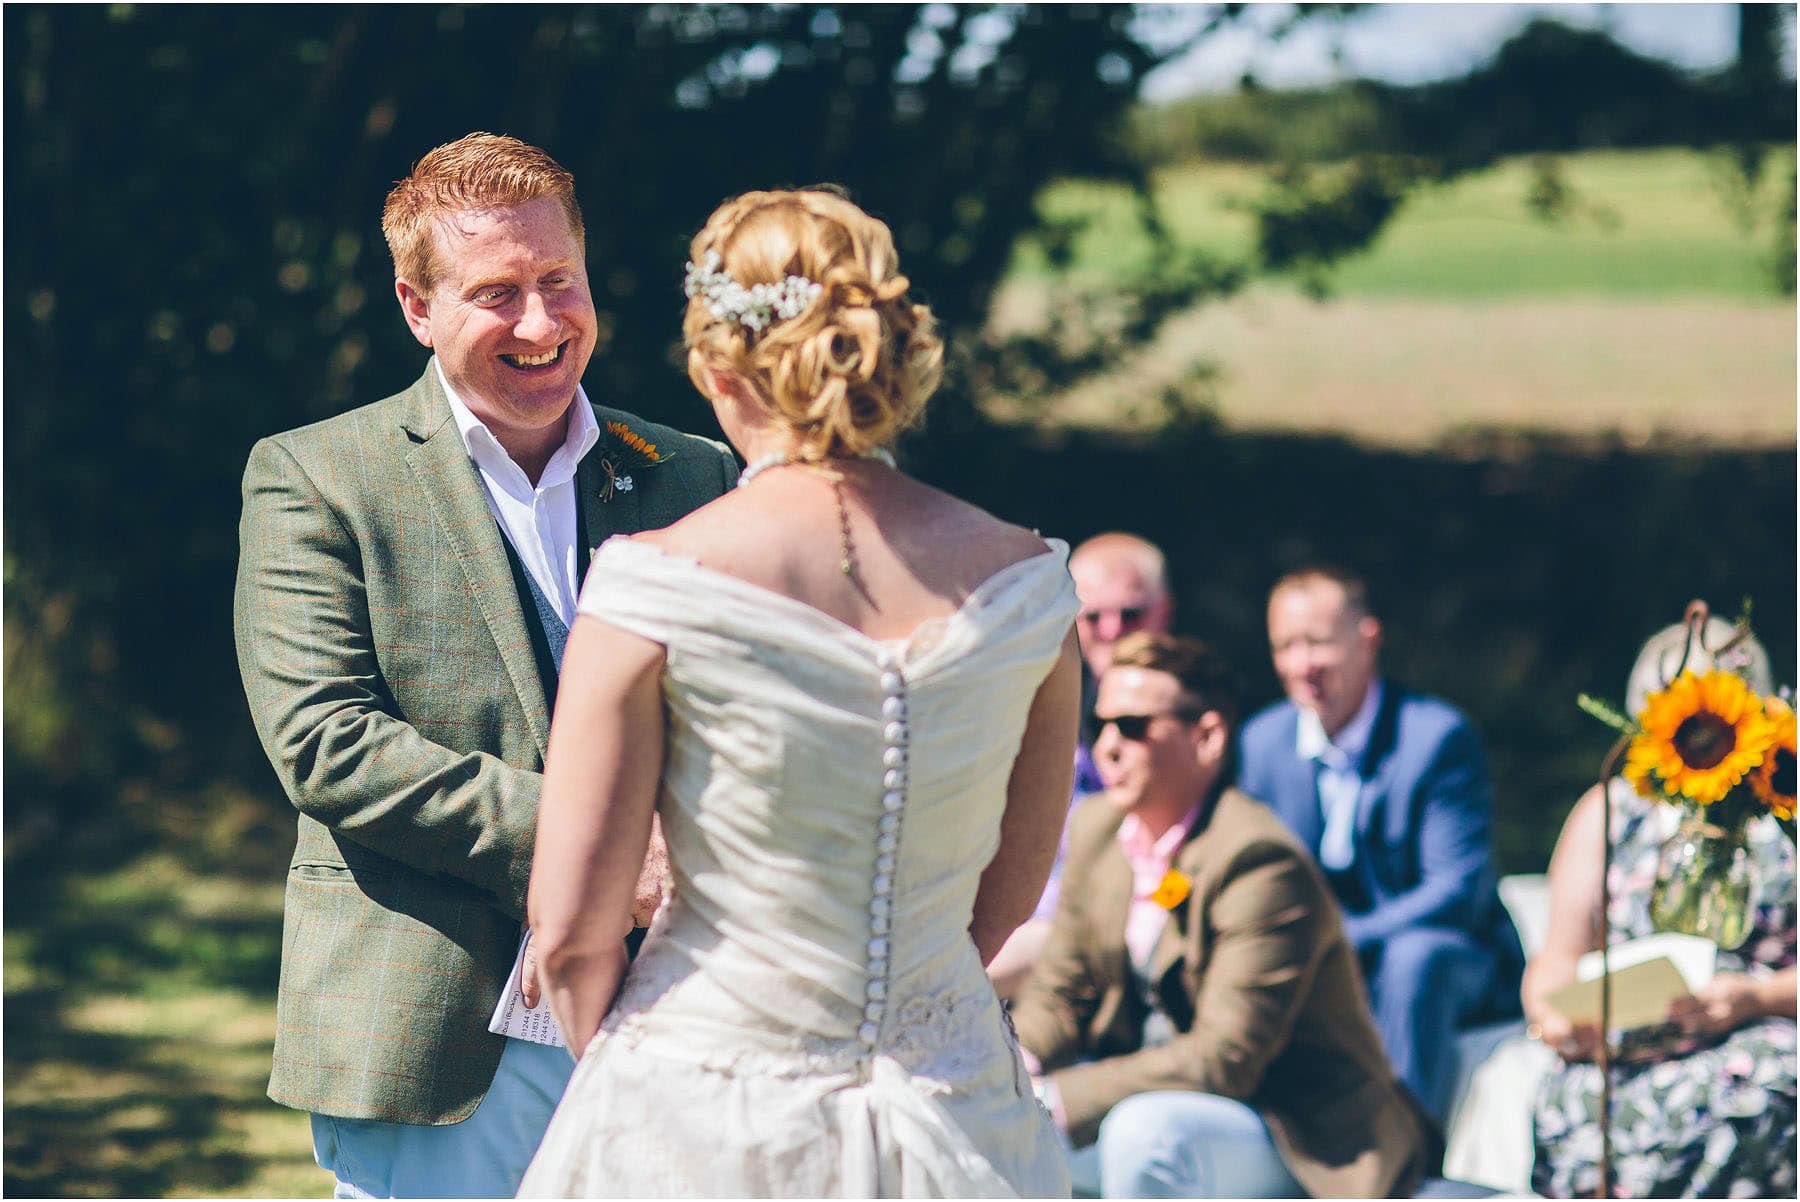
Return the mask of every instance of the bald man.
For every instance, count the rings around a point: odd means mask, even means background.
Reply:
[[[1091,755],[1096,732],[1091,716],[1096,682],[1111,663],[1114,645],[1122,638],[1141,631],[1159,634],[1169,633],[1174,603],[1167,584],[1165,555],[1154,543],[1129,533],[1114,531],[1097,535],[1078,545],[1070,555],[1069,568],[1081,606],[1077,619],[1077,632],[1084,663],[1081,737],[1076,752],[1076,777],[1070,805],[1104,788]],[[1048,936],[1060,891],[1061,873],[1068,846],[1065,837],[1042,898],[1031,919],[1016,931],[987,969],[1002,998],[1012,998],[1029,975]]]

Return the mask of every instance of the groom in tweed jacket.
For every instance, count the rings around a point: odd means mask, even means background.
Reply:
[[[314,1115],[315,1153],[343,1196],[511,1196],[573,1066],[568,1051],[493,1035],[486,1027],[518,948],[558,662],[590,549],[612,534],[664,526],[731,486],[737,465],[725,447],[589,403],[578,382],[596,343],[597,322],[586,279],[581,218],[570,176],[544,152],[513,139],[475,133],[429,153],[391,193],[383,216],[405,320],[433,356],[411,388],[377,403],[257,443],[246,470],[234,622],[241,672],[260,740],[298,813],[298,842],[288,876],[271,1098]]]

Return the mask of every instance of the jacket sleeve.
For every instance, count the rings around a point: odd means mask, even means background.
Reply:
[[[1491,841],[1491,788],[1486,761],[1474,730],[1465,720],[1452,724],[1421,776],[1416,811],[1419,884],[1366,912],[1345,918],[1345,931],[1358,951],[1384,941],[1398,931],[1421,926],[1443,926],[1472,932],[1479,916],[1478,910],[1492,881]]]
[[[1287,1046],[1297,1017],[1305,1004],[1335,920],[1332,905],[1315,870],[1301,860],[1296,848],[1264,839],[1242,849],[1203,908],[1210,946],[1196,994],[1193,1028],[1164,1044],[1111,1058],[1067,1067],[1052,1075],[1064,1105],[1071,1141],[1077,1146],[1092,1141],[1105,1114],[1126,1097],[1145,1092],[1167,1090],[1198,1091],[1241,1100],[1256,1092],[1268,1064]]]
[[[347,839],[420,871],[459,878],[492,897],[498,909],[523,921],[541,777],[484,753],[461,753],[427,739],[395,712],[373,646],[361,548],[291,452],[269,438],[254,447],[244,478],[234,625],[240,671],[258,736],[285,790],[297,809]]]
[[[1071,831],[1071,846],[1049,936],[1011,1014],[1022,1047],[1034,1054],[1047,1070],[1078,1057],[1084,1046],[1086,1033],[1099,1002],[1100,985],[1083,951],[1083,939],[1089,923],[1086,906],[1093,853],[1093,838]],[[1080,823],[1080,810],[1070,821]]]

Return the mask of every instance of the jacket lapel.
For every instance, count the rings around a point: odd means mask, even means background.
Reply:
[[[1354,829],[1358,860],[1362,859],[1362,849],[1368,847],[1370,831],[1383,811],[1395,764],[1392,753],[1397,741],[1397,727],[1402,690],[1385,680],[1382,685],[1382,698],[1358,769],[1364,783],[1359,797]]]
[[[1278,815],[1304,847],[1316,855],[1322,838],[1322,822],[1315,764],[1294,752],[1298,727],[1298,710],[1291,702],[1286,704],[1286,719],[1280,732],[1282,754],[1276,757],[1275,768],[1278,778],[1273,797],[1266,800],[1275,808]]]
[[[1103,954],[1095,961],[1116,968],[1121,982],[1127,977],[1128,955],[1124,934],[1129,914],[1134,882],[1129,864],[1115,839],[1097,865],[1090,879],[1089,905],[1092,917],[1087,927],[1102,941],[1097,950]]]
[[[542,758],[547,752],[549,718],[524,615],[498,524],[490,510],[481,481],[453,421],[448,400],[437,380],[434,360],[413,390],[413,405],[403,424],[418,443],[406,459],[431,505],[434,518],[452,549],[488,628]]]
[[[1148,978],[1160,988],[1167,974],[1183,961],[1197,948],[1197,934],[1203,921],[1199,891],[1195,886],[1199,866],[1201,841],[1217,810],[1218,802],[1214,801],[1211,814],[1203,814],[1200,823],[1176,854],[1171,867],[1186,876],[1190,883],[1190,891],[1184,902],[1170,912],[1153,949]]]
[[[619,489],[616,476],[631,476],[631,461],[623,456],[618,441],[606,428],[607,413],[597,408],[596,416],[600,423],[600,438],[577,467],[576,486],[585,524],[589,554],[614,533],[639,531],[642,527],[640,517],[642,479],[635,479],[630,490]]]

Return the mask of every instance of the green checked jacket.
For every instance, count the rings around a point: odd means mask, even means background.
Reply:
[[[289,1107],[334,1116],[430,1125],[459,1122],[474,1111],[492,1081],[505,1041],[486,1027],[515,956],[523,916],[549,722],[543,684],[505,546],[432,364],[410,389],[376,403],[257,443],[245,473],[234,613],[238,660],[261,745],[298,812],[298,843],[288,872],[271,1098]],[[738,469],[726,447],[596,405],[602,438],[580,463],[576,484],[589,542],[668,524],[729,488]],[[631,469],[633,488],[610,492],[603,459],[632,464],[606,422],[619,421],[655,446],[665,462]]]

